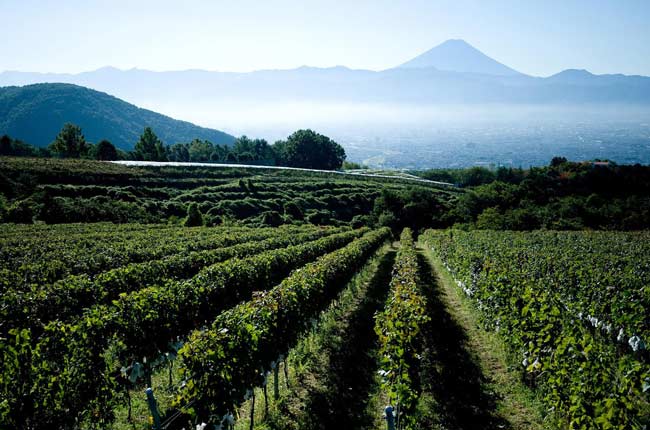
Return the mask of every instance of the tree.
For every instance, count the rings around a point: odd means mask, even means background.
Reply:
[[[281,165],[306,168],[330,170],[334,170],[340,168],[346,157],[344,149],[338,144],[328,137],[308,129],[306,130],[299,130],[295,132],[284,141],[276,142],[274,149]]]
[[[88,153],[88,147],[87,143],[80,127],[70,123],[66,123],[49,147],[52,152],[64,158],[79,158]]]
[[[275,164],[276,159],[274,150],[265,139],[251,139],[244,135],[236,139],[232,147],[232,151],[237,155],[239,162],[248,162],[256,164],[271,165]]]
[[[94,156],[97,160],[115,160],[119,159],[116,147],[108,140],[101,140],[98,144],[94,146],[93,150]]]
[[[189,157],[189,161],[196,162],[203,162],[210,161],[211,154],[214,152],[214,146],[211,142],[206,140],[195,139],[189,144],[188,151]]]
[[[196,203],[191,203],[188,208],[187,213],[187,217],[184,224],[186,227],[199,226],[203,225],[203,220],[202,215]]]
[[[11,138],[7,135],[5,133],[0,139],[0,155],[12,155],[13,153],[12,142]]]
[[[499,211],[498,207],[492,207],[485,209],[482,213],[478,215],[476,222],[476,229],[488,229],[499,230],[503,229],[505,225],[505,221],[503,215]]]
[[[134,150],[137,160],[154,161],[166,161],[167,159],[165,149],[161,140],[156,135],[150,127],[146,127],[138,142],[136,144]]]
[[[188,145],[183,143],[178,143],[167,147],[168,151],[168,157],[169,161],[182,162],[186,162],[190,160],[190,157],[188,149]]]
[[[563,164],[567,163],[567,158],[559,156],[556,156],[551,159],[550,166],[554,167],[558,167],[562,165]]]

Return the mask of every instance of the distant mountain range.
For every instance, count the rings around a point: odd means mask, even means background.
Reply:
[[[181,142],[188,142],[195,138],[206,139],[214,143],[229,144],[234,141],[234,137],[221,131],[200,127],[188,122],[180,121],[158,113],[135,106],[105,93],[71,84],[52,83],[28,85],[21,87],[8,87],[0,88],[0,135],[5,134],[37,146],[45,146],[52,142],[65,122],[71,122],[80,126],[87,140],[95,143],[103,139],[107,139],[120,148],[126,150],[131,150],[146,126],[150,126],[163,142],[169,144]]]
[[[283,137],[297,128],[314,127],[329,133],[360,159],[370,158],[383,150],[369,151],[364,135],[385,136],[382,127],[399,127],[403,134],[393,133],[394,142],[412,141],[412,130],[432,130],[445,124],[445,118],[435,126],[431,124],[431,111],[447,113],[463,127],[471,121],[508,120],[496,107],[514,115],[528,115],[527,119],[543,120],[545,116],[562,121],[574,121],[583,113],[598,111],[598,123],[603,119],[630,120],[629,112],[646,112],[650,107],[650,77],[617,74],[595,75],[585,70],[566,70],[548,77],[535,77],[521,73],[489,57],[462,40],[449,40],[400,65],[383,71],[356,70],[341,66],[326,68],[303,67],[287,70],[263,70],[245,73],[194,70],[158,72],[137,69],[121,70],[112,67],[76,74],[33,73],[8,71],[0,73],[0,86],[27,86],[0,89],[0,132],[39,145],[49,144],[65,121],[81,125],[88,140],[109,139],[122,149],[132,148],[143,128],[150,125],[167,145],[200,137],[216,143],[232,143],[233,136],[216,130],[200,127],[140,108],[129,103],[240,134],[252,134],[272,140]],[[30,85],[37,83],[65,83],[74,85]],[[520,125],[521,119],[516,119],[511,125]]]
[[[340,66],[329,68],[302,67],[289,70],[264,70],[246,73],[221,72],[196,70],[155,72],[137,69],[121,70],[110,67],[77,74],[49,74],[7,71],[0,74],[0,85],[23,85],[42,82],[68,82],[107,92],[131,102],[160,110],[158,106],[212,105],[234,103],[300,101],[439,103],[523,103],[527,104],[584,103],[615,103],[650,104],[650,78],[642,76],[610,75],[596,75],[581,70],[567,70],[546,78],[529,76],[518,72],[490,58],[462,40],[450,40],[397,67],[382,71],[355,70]]]

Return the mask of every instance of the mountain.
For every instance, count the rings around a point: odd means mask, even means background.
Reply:
[[[535,77],[520,73],[493,60],[463,41],[453,40],[444,43],[400,66],[380,71],[350,69],[342,66],[326,68],[304,67],[287,70],[265,70],[243,73],[194,70],[157,72],[138,69],[122,70],[110,67],[77,74],[50,74],[8,71],[0,73],[0,85],[26,85],[41,82],[66,82],[106,92],[134,104],[176,116],[181,115],[220,127],[227,117],[229,129],[238,128],[246,130],[268,117],[283,118],[276,121],[307,114],[329,120],[329,113],[317,109],[322,106],[355,104],[364,106],[405,104],[452,105],[502,104],[507,105],[564,105],[568,106],[603,105],[650,105],[650,78],[642,76],[610,75],[594,75],[586,71],[568,70],[549,77]],[[177,137],[171,136],[166,139],[173,142]],[[312,126],[300,121],[300,126]]]
[[[204,139],[220,144],[229,144],[234,141],[234,137],[221,131],[200,127],[191,123],[174,119],[152,111],[140,108],[108,94],[72,84],[47,83],[15,87],[0,87],[0,135],[7,134],[13,137],[38,146],[45,146],[52,142],[64,123],[70,122],[80,126],[87,140],[95,143],[105,138],[120,148],[126,150],[131,150],[146,126],[150,126],[164,143],[188,142],[195,138]]]
[[[440,70],[467,73],[471,73],[500,76],[514,76],[521,75],[521,73],[500,63],[484,54],[463,40],[457,39],[448,40],[399,66],[397,67],[406,68],[427,68],[431,67]]]

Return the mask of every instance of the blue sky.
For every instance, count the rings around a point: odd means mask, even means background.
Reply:
[[[184,1],[0,0],[0,15],[3,35],[0,41],[0,70],[55,72],[81,72],[109,65],[124,69],[134,67],[153,70],[199,69],[233,71],[298,67],[302,65],[325,67],[337,65],[378,70],[397,65],[450,38],[464,39],[488,55],[524,73],[546,76],[568,68],[584,68],[596,73],[650,74],[650,1],[644,0],[417,0],[387,1],[343,0],[339,1],[237,0]]]

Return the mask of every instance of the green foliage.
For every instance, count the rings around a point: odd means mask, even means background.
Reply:
[[[89,149],[84,136],[80,127],[70,123],[66,123],[54,140],[49,146],[50,151],[54,154],[64,158],[79,158],[88,154]]]
[[[482,167],[473,167],[464,169],[434,169],[418,172],[414,172],[423,178],[438,181],[456,184],[462,187],[470,187],[493,182],[496,179],[507,172],[514,173],[518,171],[513,169],[500,168],[496,173],[489,169]]]
[[[244,163],[262,165],[276,165],[276,155],[273,149],[265,139],[251,139],[246,136],[241,136],[235,140],[232,150],[237,156],[237,158],[240,163]]]
[[[10,222],[22,224],[29,224],[33,223],[33,219],[35,214],[34,203],[31,199],[26,199],[24,200],[17,201],[8,207],[7,212],[5,217],[5,221]]]
[[[283,224],[284,220],[281,214],[276,211],[269,211],[262,213],[262,217],[261,224],[264,226],[278,226]]]
[[[357,228],[366,227],[372,225],[372,221],[370,217],[368,216],[359,215],[355,215],[352,219],[350,223],[350,224],[352,228]],[[381,226],[381,222],[380,220],[380,224]]]
[[[368,233],[345,247],[329,254],[295,272],[271,290],[220,314],[207,330],[195,331],[180,351],[187,381],[178,404],[193,402],[193,409],[199,420],[219,424],[223,415],[233,411],[246,396],[246,391],[263,384],[269,371],[297,340],[308,327],[310,319],[315,317],[322,311],[350,277],[388,236],[388,229]]]
[[[390,285],[391,291],[383,312],[377,314],[375,330],[379,338],[380,347],[382,386],[386,389],[390,403],[395,406],[399,418],[398,427],[408,429],[412,423],[412,414],[419,398],[420,392],[418,380],[419,358],[422,353],[422,339],[420,335],[420,327],[429,320],[426,310],[426,301],[419,288],[417,253],[415,249],[411,229],[403,229],[400,239],[400,247],[393,268],[393,275]]]
[[[344,161],[342,165],[342,170],[355,170],[368,169],[368,166],[363,164],[358,163],[349,161]]]
[[[92,147],[91,153],[91,157],[100,160],[104,161],[117,160],[120,158],[116,148],[112,143],[104,139],[97,144]]]
[[[146,127],[139,139],[134,148],[134,154],[137,160],[152,161],[166,161],[167,159],[166,153],[162,142],[156,135],[150,127]]]
[[[6,197],[2,194],[0,194],[0,222],[3,222],[7,214],[7,201]]]
[[[497,207],[486,208],[477,218],[476,223],[476,229],[486,229],[499,230],[504,228],[504,219]]]
[[[279,229],[247,229],[232,227],[179,233],[179,228],[163,229],[160,235],[150,231],[132,231],[130,236],[109,233],[106,238],[92,240],[101,243],[95,248],[112,260],[99,261],[91,256],[69,260],[57,259],[54,249],[41,251],[30,259],[22,257],[22,267],[12,273],[3,273],[0,277],[1,284],[9,286],[3,291],[4,306],[0,311],[4,323],[0,330],[0,334],[16,326],[36,330],[39,326],[53,319],[65,320],[79,314],[81,310],[96,304],[108,303],[120,294],[133,291],[174,279],[186,279],[196,275],[201,268],[235,257],[241,258],[276,248],[318,239],[335,232],[335,230]],[[78,241],[65,247],[72,256],[82,248],[87,252],[95,251],[87,241]],[[18,258],[28,246],[35,247],[31,241],[22,246],[5,247]],[[130,241],[131,246],[111,248],[107,241],[119,239]],[[141,249],[143,241],[165,239],[160,246]],[[124,259],[124,255],[130,255],[131,262],[123,266],[111,268],[115,261]],[[32,285],[20,283],[20,278],[27,278]],[[109,269],[91,278],[89,273]],[[53,239],[62,239],[53,234]]]
[[[281,165],[305,168],[329,170],[333,170],[341,168],[342,164],[346,157],[344,149],[340,145],[333,141],[328,137],[308,129],[306,130],[298,130],[288,137],[286,141],[275,142],[274,148]]]
[[[416,187],[404,187],[400,189],[382,189],[380,196],[375,200],[372,213],[379,225],[391,227],[396,232],[403,228],[408,227],[416,231],[426,227],[448,225],[444,213],[446,209],[438,193],[426,188]]]
[[[11,139],[8,135],[4,134],[0,139],[0,155],[5,156],[34,157],[50,157],[51,155],[50,151],[45,148],[38,148],[18,140]]]
[[[75,85],[60,83],[44,83],[40,84],[0,88],[0,128],[2,132],[23,140],[37,147],[44,147],[49,144],[65,122],[73,121],[84,129],[86,139],[92,142],[98,142],[103,139],[111,141],[116,147],[126,151],[132,149],[143,129],[148,126],[154,129],[164,142],[187,142],[195,138],[207,140],[222,145],[234,142],[234,137],[217,130],[200,127],[185,121],[176,120],[164,115],[138,107],[105,93]]]
[[[645,342],[650,336],[647,316],[650,310],[650,302],[643,289],[650,281],[650,272],[647,265],[648,233],[594,232],[577,233],[565,232],[539,232],[523,233],[488,231],[481,232],[443,231],[428,230],[422,240],[439,255],[456,279],[458,284],[477,304],[482,313],[486,327],[497,330],[506,338],[528,384],[541,390],[548,406],[559,422],[558,426],[574,429],[623,429],[638,428],[650,418],[647,393],[650,379],[649,357]]]
[[[250,298],[253,292],[266,290],[284,278],[293,270],[321,255],[339,248],[365,232],[361,230],[330,235],[314,241],[271,250],[243,258],[235,258],[201,269],[197,275],[186,281],[167,281],[159,285],[123,293],[111,302],[95,305],[68,322],[52,321],[39,330],[43,332],[31,349],[37,352],[31,357],[21,357],[36,371],[23,383],[40,386],[33,398],[16,398],[12,390],[0,393],[11,404],[34,407],[28,415],[34,423],[31,428],[67,428],[87,419],[105,425],[112,420],[112,411],[129,381],[133,368],[143,368],[144,383],[155,367],[162,362],[158,358],[177,347],[176,339],[197,328],[234,304]],[[306,236],[286,234],[282,229],[276,229],[278,235],[284,236],[293,243],[305,240]],[[17,407],[10,411],[9,417],[21,409]],[[277,247],[278,243],[265,243]]]
[[[296,220],[300,220],[304,219],[304,214],[302,208],[294,201],[289,201],[284,204],[284,211],[285,215],[292,218]]]
[[[3,158],[0,162],[0,192],[8,197],[8,206],[28,198],[32,201],[34,220],[49,223],[63,223],[108,221],[115,222],[167,223],[170,217],[185,218],[190,203],[196,203],[206,222],[215,223],[207,219],[244,222],[252,226],[261,223],[263,212],[274,211],[286,217],[285,222],[304,221],[322,225],[333,225],[350,222],[355,217],[373,215],[372,219],[364,218],[364,225],[376,225],[379,215],[372,212],[376,200],[384,189],[396,197],[383,211],[389,211],[404,224],[414,227],[438,225],[446,225],[440,219],[444,217],[450,193],[436,189],[419,186],[409,186],[393,179],[371,179],[305,171],[188,167],[127,167],[111,163],[94,162],[89,160],[31,159]]]
[[[203,218],[201,213],[196,203],[193,203],[188,206],[186,219],[184,223],[185,227],[192,227],[199,226],[203,225]]]
[[[482,228],[490,224],[492,228],[516,230],[529,230],[539,228],[573,230],[589,228],[595,229],[635,230],[646,229],[650,224],[650,169],[646,166],[620,166],[613,164],[572,163],[561,157],[552,160],[550,166],[526,170],[499,168],[494,179],[482,184],[461,195],[456,206],[450,209],[448,218],[456,222],[470,223]],[[497,220],[495,211],[489,211],[485,214],[493,216],[487,225],[485,215],[478,226],[479,218],[488,208],[497,208],[502,220]],[[453,171],[457,176],[465,171]]]

